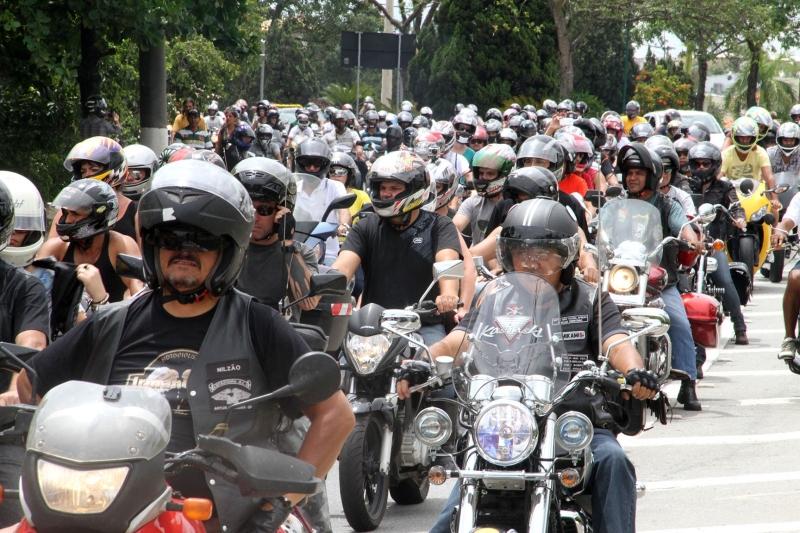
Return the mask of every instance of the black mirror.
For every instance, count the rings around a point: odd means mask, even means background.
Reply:
[[[623,192],[623,191],[622,187],[616,186],[612,186],[608,187],[605,193],[606,198],[616,198],[622,196]]]
[[[341,376],[338,362],[332,357],[324,352],[312,351],[301,356],[294,362],[289,372],[289,383],[294,395],[304,403],[313,404],[320,402],[328,398],[338,390],[341,382]]]
[[[594,207],[599,208],[605,203],[605,199],[602,191],[596,190],[588,190],[584,196],[585,200],[590,202]]]
[[[117,257],[115,268],[116,273],[120,276],[136,279],[141,281],[145,281],[143,262],[141,258],[139,257],[119,253]]]
[[[347,279],[345,275],[335,271],[324,273],[319,273],[311,276],[310,283],[309,296],[330,295],[344,295],[347,291]]]
[[[320,220],[322,221],[326,221],[330,213],[334,210],[342,209],[346,209],[350,207],[355,203],[356,199],[356,195],[354,193],[350,193],[336,198],[329,204]]]
[[[754,184],[753,180],[749,179],[743,179],[739,187],[742,194],[746,196],[751,194],[754,189]]]
[[[382,306],[372,303],[370,303],[353,312],[348,321],[348,328],[350,332],[360,336],[366,337],[373,336],[381,332],[381,324],[382,316],[385,310]]]

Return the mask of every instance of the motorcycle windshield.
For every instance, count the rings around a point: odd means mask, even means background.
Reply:
[[[656,253],[662,240],[662,230],[660,213],[655,206],[643,200],[633,199],[616,199],[609,202],[600,210],[597,243],[601,269],[605,269],[621,260],[641,266],[649,262],[658,263],[661,256],[660,250]]]
[[[489,282],[484,288],[476,304],[474,325],[471,329],[473,365],[476,373],[497,378],[538,375],[553,384],[548,389],[554,394],[561,390],[570,378],[569,372],[561,369],[564,351],[561,335],[561,322],[558,296],[552,285],[540,277],[526,273],[508,273]],[[539,398],[547,401],[551,398]]]
[[[798,188],[798,182],[800,182],[800,171],[785,171],[783,172],[779,172],[774,175],[776,186],[778,188],[785,186],[797,192]]]
[[[323,180],[314,175],[305,173],[293,173],[297,184],[297,193],[298,197],[293,213],[296,222],[320,222],[328,203],[327,193]]]
[[[170,438],[171,428],[171,418],[170,405],[160,392],[151,389],[128,386],[109,387],[80,381],[69,381],[54,388],[45,395],[32,420],[26,446],[28,450],[76,462],[95,462],[151,459],[165,450]]]

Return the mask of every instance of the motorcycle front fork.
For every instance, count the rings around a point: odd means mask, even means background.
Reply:
[[[383,432],[381,444],[379,467],[380,472],[385,475],[389,474],[390,465],[393,445],[393,437],[394,423],[385,423],[383,427]],[[392,377],[388,396],[390,397],[396,393],[397,377]],[[397,400],[395,396],[394,401],[395,412],[394,415],[397,416]]]

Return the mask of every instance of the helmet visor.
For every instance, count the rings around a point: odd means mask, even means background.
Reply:
[[[497,240],[497,256],[506,271],[524,271],[546,276],[559,272],[575,260],[578,253],[579,237],[575,235],[569,238],[557,239],[517,239],[502,237]]]

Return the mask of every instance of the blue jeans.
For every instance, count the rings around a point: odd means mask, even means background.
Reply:
[[[665,309],[670,319],[670,325],[668,333],[672,344],[672,367],[690,374],[690,379],[695,380],[697,375],[696,364],[696,350],[692,335],[691,328],[681,297],[676,287],[672,286],[663,291],[661,297],[665,304]]]
[[[429,347],[433,344],[443,339],[446,335],[444,324],[439,324],[423,325],[416,333],[422,337],[424,343]]]
[[[613,433],[604,429],[595,428],[591,447],[594,458],[589,484],[592,501],[592,524],[596,533],[635,533],[636,495],[636,478],[635,469],[616,439]],[[450,533],[451,514],[460,501],[460,484],[456,482],[444,507],[429,533]]]
[[[732,321],[736,332],[745,331],[746,327],[741,309],[741,305],[737,291],[731,277],[729,263],[725,252],[715,252],[712,256],[717,260],[717,270],[709,275],[715,285],[724,289],[724,293],[722,303],[725,310],[729,312]]]

